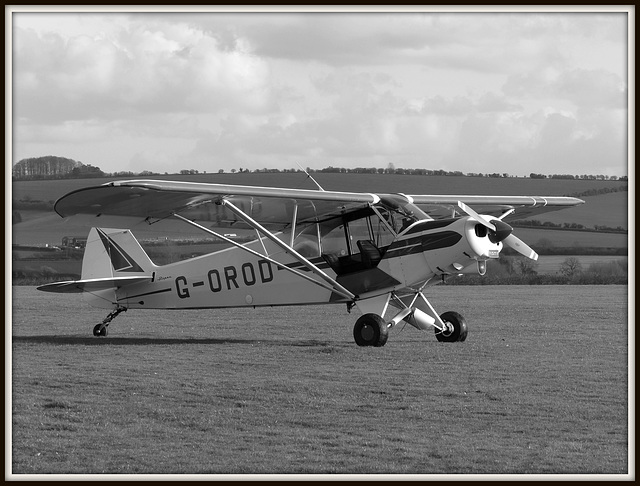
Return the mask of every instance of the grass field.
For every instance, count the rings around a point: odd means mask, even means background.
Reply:
[[[517,227],[514,232],[517,236],[529,244],[535,249],[548,245],[552,248],[561,248],[565,247],[576,248],[599,248],[616,249],[629,247],[629,235],[627,234],[556,230],[543,230]]]
[[[628,314],[626,286],[506,287],[434,288],[430,295],[438,311],[457,310],[466,316],[471,330],[465,343],[438,343],[432,333],[397,327],[384,348],[360,348],[353,343],[352,327],[357,315],[347,315],[343,306],[192,311],[129,311],[111,323],[109,338],[92,338],[90,329],[107,313],[84,305],[77,296],[44,294],[30,287],[12,288],[12,427],[11,470],[13,474],[491,474],[626,475],[635,471],[629,460]]]

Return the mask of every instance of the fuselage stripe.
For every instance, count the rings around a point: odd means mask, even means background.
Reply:
[[[170,288],[165,288],[167,289],[156,290],[158,291],[148,292],[144,293],[135,295],[129,295],[124,298],[117,300],[119,301],[136,298],[151,295],[162,293],[169,292],[173,289]]]

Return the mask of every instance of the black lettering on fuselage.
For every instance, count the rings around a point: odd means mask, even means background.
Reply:
[[[218,292],[222,290],[222,286],[220,276],[220,274],[218,270],[210,270],[208,273],[208,279],[210,288],[212,292]]]
[[[179,298],[186,298],[190,297],[189,291],[187,287],[187,280],[184,276],[180,276],[175,279],[177,293]],[[181,284],[185,286],[181,289]]]
[[[258,263],[260,275],[262,283],[266,283],[273,280],[273,274],[270,261],[265,260],[259,260]]]
[[[247,262],[241,265],[240,272],[235,266],[231,265],[225,267],[221,270],[215,269],[209,270],[207,274],[207,279],[210,291],[216,293],[223,290],[223,285],[225,285],[227,290],[240,289],[239,281],[246,286],[251,286],[261,283],[267,283],[273,281],[274,277],[273,270],[271,264],[268,260],[257,260],[258,273],[253,263]],[[175,278],[177,296],[182,299],[190,297],[187,278],[184,276],[179,276]],[[204,286],[204,282],[200,281],[193,284],[194,287]]]
[[[231,290],[231,283],[233,283],[236,289],[239,288],[239,287],[236,280],[237,278],[237,272],[236,268],[232,266],[229,266],[224,268],[224,272],[228,291],[229,290]]]
[[[242,274],[245,285],[250,286],[254,285],[256,282],[256,278],[255,271],[251,263],[246,263],[241,266]]]

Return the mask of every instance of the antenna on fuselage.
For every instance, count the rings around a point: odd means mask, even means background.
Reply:
[[[319,183],[310,175],[308,171],[304,168],[297,162],[296,163],[307,176],[309,178],[314,182],[320,191],[325,191]]]

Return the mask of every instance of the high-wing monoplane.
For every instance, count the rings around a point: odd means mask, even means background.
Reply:
[[[570,197],[377,194],[150,180],[131,180],[111,182],[70,192],[55,203],[55,210],[61,217],[83,217],[90,228],[83,259],[81,279],[47,284],[37,289],[52,292],[83,292],[88,303],[111,311],[93,330],[94,336],[106,336],[109,323],[122,311],[133,309],[187,309],[314,304],[346,304],[349,311],[355,306],[362,314],[354,324],[354,341],[361,346],[384,346],[391,328],[403,321],[421,330],[433,329],[439,342],[465,341],[468,330],[464,317],[452,310],[439,315],[425,295],[428,288],[452,276],[472,272],[485,273],[487,261],[497,259],[505,246],[535,261],[539,255],[515,235],[507,220],[575,206],[585,201]],[[130,229],[154,225],[167,220],[178,220],[229,244],[226,249],[164,265],[154,264]],[[241,225],[256,232],[254,240],[241,242],[227,235],[219,228]]]

